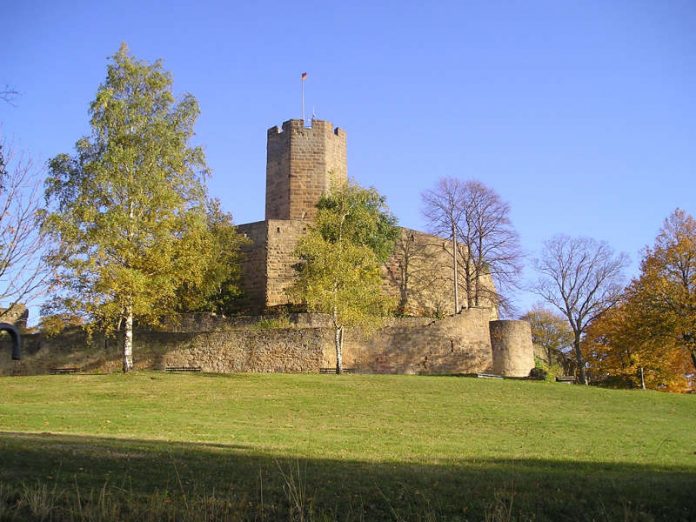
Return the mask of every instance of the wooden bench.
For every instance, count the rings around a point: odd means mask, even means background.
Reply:
[[[201,372],[202,368],[200,366],[196,366],[194,367],[165,367],[165,371],[168,372]]]
[[[558,382],[568,384],[572,384],[576,382],[576,380],[575,376],[557,376],[555,380]]]
[[[49,370],[50,374],[72,374],[77,373],[81,371],[81,368],[77,367],[64,367],[62,368],[52,368]]]
[[[449,375],[459,377],[477,378],[494,379],[501,379],[505,378],[501,375],[489,373],[456,373],[452,374],[446,374]]]
[[[501,379],[505,378],[501,375],[490,373],[480,373],[476,374],[477,378],[494,379]]]
[[[327,368],[320,368],[319,371],[320,374],[335,374],[336,372],[336,368],[334,367],[331,367]],[[356,371],[352,368],[343,368],[341,373],[348,373],[352,374]]]

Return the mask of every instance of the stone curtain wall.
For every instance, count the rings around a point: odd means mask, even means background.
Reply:
[[[387,262],[384,269],[385,291],[396,299],[400,304],[400,311],[403,315],[410,316],[442,317],[453,313],[453,277],[451,247],[450,242],[439,237],[402,227],[393,254]],[[464,286],[460,281],[460,305],[466,306],[466,292]],[[495,288],[490,276],[484,276],[482,284],[487,289]],[[489,307],[490,314],[486,321],[498,319],[496,307]],[[482,306],[490,306],[489,302]]]
[[[268,220],[268,240],[267,245],[268,257],[266,271],[267,275],[266,306],[271,308],[290,304],[294,301],[289,298],[288,292],[295,279],[295,272],[294,265],[300,261],[295,255],[295,251],[300,238],[306,234],[311,224],[305,221],[295,220]]]
[[[452,313],[452,259],[443,247],[443,239],[407,228],[402,228],[393,253],[385,265],[384,276],[384,290],[399,303],[399,313],[408,316],[442,317]]]
[[[206,372],[318,372],[320,367],[335,367],[333,331],[322,318],[309,314],[294,316],[297,324],[287,328],[263,328],[262,324],[236,324],[232,321],[220,323],[208,331],[153,332],[136,331],[134,355],[136,369],[162,369],[167,366],[199,366]],[[436,321],[419,318],[394,319],[385,327],[368,336],[354,329],[346,332],[344,354],[346,367],[369,373],[413,373],[434,374],[479,372],[491,367],[491,352],[487,321],[490,311],[485,309],[472,309],[455,316]],[[118,372],[122,365],[117,340],[94,336],[90,341],[82,331],[74,331],[48,339],[38,334],[25,336],[25,346],[22,361],[11,361],[8,341],[0,341],[0,375],[48,373],[51,368],[78,367],[87,372]]]
[[[266,221],[238,225],[236,230],[250,241],[242,247],[241,272],[240,285],[243,295],[236,301],[236,307],[240,310],[248,311],[252,313],[260,313],[265,306],[266,298],[267,268],[267,238],[268,228]]]
[[[257,314],[261,314],[265,309],[291,304],[287,291],[293,283],[295,275],[293,266],[299,261],[294,253],[299,239],[307,232],[310,222],[295,220],[269,220],[261,222],[241,225],[236,229],[251,241],[243,250],[241,287],[244,295],[236,304],[237,310]]]
[[[346,135],[344,131],[333,127],[329,121],[313,120],[310,127],[305,127],[303,120],[290,120],[283,123],[282,128],[274,127],[268,130],[267,137],[266,206],[266,220],[282,219],[309,220],[314,219],[316,212],[316,203],[329,187],[332,178],[338,181],[347,180],[346,149]]]
[[[399,312],[405,316],[428,317],[442,317],[452,313],[452,280],[451,257],[442,238],[409,229],[403,227],[393,254],[383,268],[384,290],[400,305]],[[252,242],[243,248],[242,275],[241,283],[243,294],[237,305],[237,310],[257,314],[262,313],[265,309],[294,304],[287,293],[295,278],[294,266],[298,261],[295,252],[298,241],[311,228],[311,223],[303,220],[270,220],[237,226],[239,231]],[[490,308],[490,315],[487,320],[497,320],[496,308]],[[462,304],[466,302],[464,289],[460,287]],[[488,276],[483,285],[493,286]]]
[[[361,338],[353,331],[348,331],[345,338],[344,361],[345,367],[368,373],[445,374],[472,373],[481,372],[490,369],[492,363],[490,337],[488,327],[488,319],[492,311],[482,308],[465,310],[460,314],[437,320],[418,318],[408,318],[395,320],[393,324],[379,330],[369,337]],[[335,349],[332,345],[325,353],[325,366],[335,366]]]
[[[157,332],[137,331],[135,336],[134,359],[135,369],[147,369],[162,370],[166,367],[201,367],[203,371],[217,373],[250,372],[317,372],[322,363],[325,330],[318,328],[265,329],[253,326],[232,328],[205,332]],[[14,361],[10,359],[9,343],[4,340],[0,343],[0,374],[46,374],[51,368],[78,367],[84,372],[116,372],[121,370],[121,352],[116,339],[105,339],[101,336],[95,336],[90,340],[81,330],[46,339],[36,334],[24,337],[24,347],[22,361]]]

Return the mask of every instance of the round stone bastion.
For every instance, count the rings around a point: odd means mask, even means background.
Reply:
[[[531,369],[535,366],[530,324],[526,321],[518,320],[496,320],[489,323],[492,352],[492,360],[493,370],[495,374],[512,377],[527,377]]]

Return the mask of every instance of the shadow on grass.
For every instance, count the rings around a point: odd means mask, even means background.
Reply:
[[[548,460],[462,460],[444,464],[388,463],[317,459],[293,459],[240,446],[211,443],[178,443],[68,435],[0,432],[0,485],[46,485],[50,488],[83,492],[101,490],[106,486],[124,494],[123,501],[130,503],[165,492],[173,498],[186,499],[218,492],[244,506],[243,519],[288,519],[298,510],[342,520],[482,519],[593,520],[693,520],[696,516],[696,474],[693,466],[667,467],[614,463],[584,463]]]

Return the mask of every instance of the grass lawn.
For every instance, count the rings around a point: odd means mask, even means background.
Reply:
[[[415,376],[321,375],[182,375],[145,372],[126,375],[80,375],[0,378],[0,520],[50,519],[193,520],[221,519],[454,520],[696,520],[696,396],[609,390],[546,383]]]

